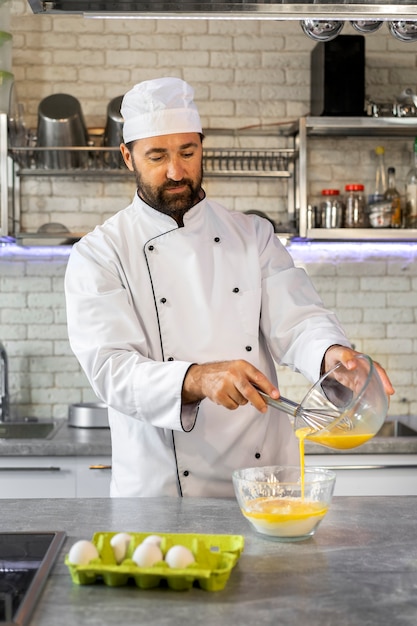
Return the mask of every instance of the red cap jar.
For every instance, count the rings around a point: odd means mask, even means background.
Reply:
[[[366,201],[364,191],[364,185],[355,183],[345,185],[345,228],[365,228],[368,226],[368,222],[366,210]]]
[[[344,224],[344,204],[340,196],[340,191],[337,189],[323,189],[321,193],[322,199],[320,206],[321,226],[323,228],[341,228]]]

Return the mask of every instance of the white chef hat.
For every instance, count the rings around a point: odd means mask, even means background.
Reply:
[[[181,79],[173,77],[165,77],[139,83],[126,93],[121,104],[121,113],[124,119],[123,134],[125,144],[134,140],[168,134],[193,132],[202,133],[201,122],[197,108],[193,101],[194,91],[191,86]]]

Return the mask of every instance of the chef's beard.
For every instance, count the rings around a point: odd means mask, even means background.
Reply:
[[[134,169],[137,187],[139,196],[150,206],[160,212],[169,215],[175,219],[179,225],[183,224],[182,219],[184,214],[200,201],[204,194],[201,187],[203,176],[202,165],[199,174],[195,180],[185,178],[180,181],[168,180],[162,185],[158,187],[153,186],[144,182],[142,177],[135,165],[132,154],[132,164]],[[173,194],[166,191],[186,185],[186,189],[182,192]]]

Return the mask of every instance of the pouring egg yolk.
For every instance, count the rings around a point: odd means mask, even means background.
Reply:
[[[366,433],[357,434],[344,431],[339,432],[335,430],[334,431],[330,430],[325,432],[317,431],[319,432],[307,434],[306,438],[316,443],[336,449],[348,449],[360,446],[374,436],[372,434]],[[298,437],[298,431],[296,431]]]
[[[359,446],[373,437],[372,433],[356,433],[338,428],[315,431],[307,426],[296,430],[295,434],[299,441],[300,471],[300,497],[263,497],[252,500],[242,512],[259,532],[273,536],[286,537],[301,537],[309,535],[328,511],[328,505],[323,502],[314,501],[305,496],[305,443],[306,439],[325,446],[342,450]]]

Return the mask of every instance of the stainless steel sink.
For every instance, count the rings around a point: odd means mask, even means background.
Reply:
[[[40,420],[36,418],[27,418],[17,421],[0,422],[0,439],[51,439],[56,433],[62,424],[52,420]]]
[[[417,416],[402,416],[397,418],[388,418],[386,422],[382,426],[380,430],[376,435],[376,437],[417,437]]]

